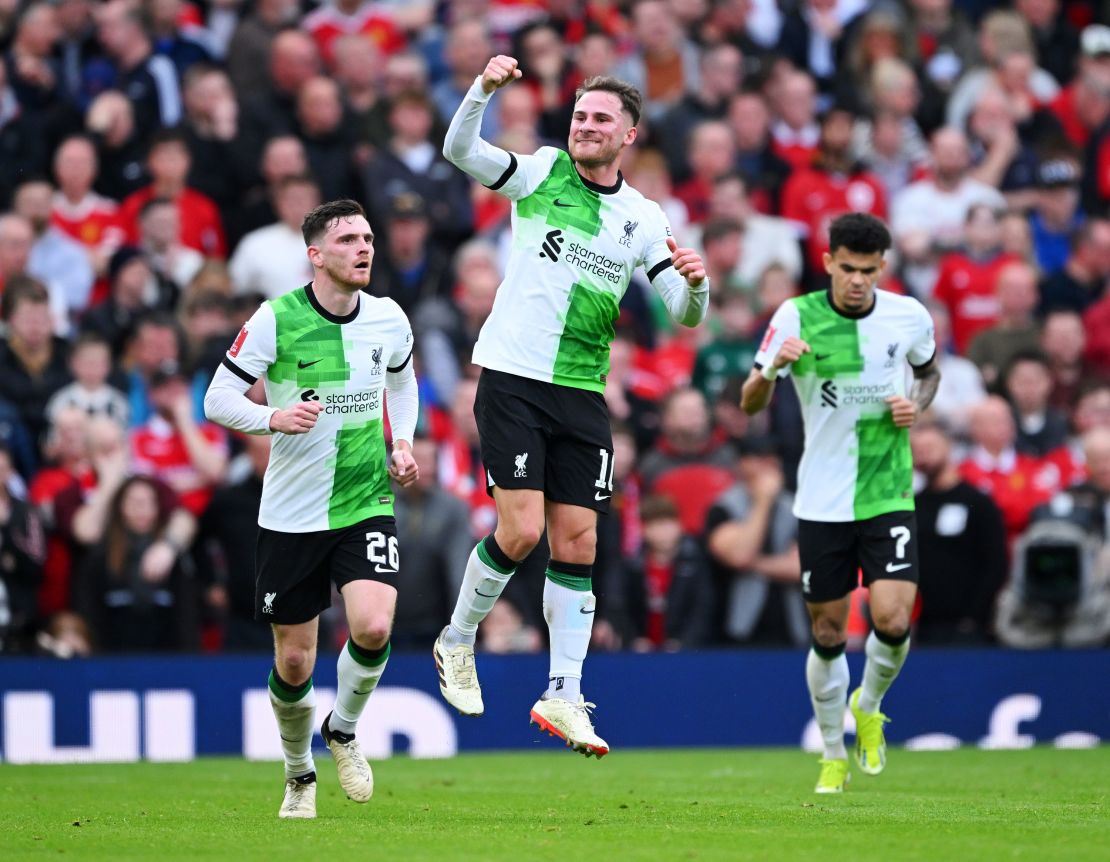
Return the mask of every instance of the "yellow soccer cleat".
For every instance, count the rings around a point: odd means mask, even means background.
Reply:
[[[830,794],[843,792],[845,785],[850,781],[850,774],[847,759],[820,759],[821,768],[815,792],[819,794]]]
[[[862,689],[857,688],[852,694],[849,700],[849,705],[856,724],[856,739],[855,752],[857,763],[862,771],[871,775],[876,775],[884,771],[886,760],[886,744],[883,725],[891,720],[880,712],[864,713],[857,706]]]

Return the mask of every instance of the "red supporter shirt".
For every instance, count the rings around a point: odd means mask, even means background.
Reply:
[[[406,44],[405,37],[390,15],[386,14],[374,3],[363,3],[353,14],[347,15],[329,3],[325,3],[305,17],[301,25],[316,41],[325,62],[330,66],[333,60],[332,46],[336,38],[345,35],[362,35],[368,37],[383,54],[391,54],[403,49]]]
[[[1087,309],[1082,316],[1087,337],[1084,359],[1103,374],[1110,374],[1110,293],[1108,295]]]
[[[822,256],[828,249],[828,226],[836,217],[851,212],[863,212],[885,219],[887,212],[884,192],[879,179],[864,170],[849,174],[833,174],[813,168],[794,173],[783,186],[781,216],[794,222],[804,232],[810,265],[819,273],[824,269]]]
[[[986,260],[974,260],[961,252],[943,255],[934,289],[934,298],[946,307],[950,316],[952,339],[957,352],[963,356],[975,335],[998,322],[999,305],[996,293],[997,275],[1003,267],[1012,262],[1020,262],[1020,258],[1010,253],[1003,253]]]
[[[177,201],[182,245],[196,250],[208,257],[225,258],[227,253],[226,241],[218,208],[212,200],[200,192],[187,188],[178,196]],[[139,244],[139,216],[143,206],[154,197],[153,186],[148,186],[133,193],[124,200],[120,208],[120,221],[126,231],[129,244]]]
[[[1008,539],[1011,543],[1026,527],[1033,509],[1048,500],[1063,487],[1064,479],[1059,464],[1017,453],[1011,449],[995,459],[979,448],[959,466],[961,477],[991,497],[1002,511]]]
[[[647,604],[647,615],[645,633],[648,640],[655,646],[660,646],[666,641],[666,620],[667,598],[674,571],[673,566],[650,561],[646,563],[644,573]]]
[[[43,566],[43,574],[38,593],[39,608],[44,617],[65,609],[70,606],[70,585],[74,561],[65,514],[56,510],[55,501],[62,493],[71,490],[83,497],[96,486],[96,476],[90,468],[77,473],[61,467],[46,467],[39,471],[34,478],[29,489],[29,501],[44,514],[47,528],[46,557]]]
[[[1090,131],[1081,121],[1076,110],[1075,101],[1076,84],[1072,83],[1061,90],[1053,101],[1046,106],[1058,119],[1067,137],[1077,149],[1082,150],[1087,146],[1090,138]]]
[[[214,489],[204,479],[191,462],[183,438],[171,425],[159,416],[155,416],[147,423],[131,432],[131,446],[132,460],[137,473],[154,477],[167,485],[178,497],[182,506],[195,516],[201,515],[208,504]],[[199,427],[202,434],[211,443],[226,449],[226,439],[223,429],[211,423],[201,423]]]

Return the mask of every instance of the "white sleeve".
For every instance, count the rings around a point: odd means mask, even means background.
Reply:
[[[489,188],[502,194],[513,201],[529,195],[546,176],[558,152],[554,147],[544,147],[531,156],[519,156],[488,143],[480,137],[481,120],[491,95],[483,91],[479,77],[475,80],[452,119],[444,141],[443,154],[450,162]]]
[[[934,325],[932,318],[928,311],[922,304],[915,301],[917,315],[915,335],[907,354],[907,359],[913,367],[918,368],[925,366],[932,360],[936,352]]]
[[[219,366],[205,395],[204,408],[206,417],[211,421],[231,429],[252,434],[270,434],[270,419],[276,408],[256,404],[244,395],[251,385],[225,366]]]
[[[791,336],[800,337],[800,318],[795,303],[788,299],[776,310],[769,323],[754,360],[754,366],[760,369],[773,362],[784,341]],[[778,377],[789,375],[791,366],[787,366],[779,370]]]
[[[222,361],[222,365],[245,381],[250,386],[265,373],[276,360],[276,320],[270,303],[264,302],[244,325]]]
[[[393,439],[412,442],[418,416],[418,388],[413,366],[413,338],[410,323],[402,310],[396,306],[398,321],[397,335],[388,362],[385,383],[387,395],[387,407]]]
[[[709,282],[708,276],[695,288],[690,287],[687,281],[672,265],[671,252],[667,245],[667,240],[672,237],[671,227],[661,209],[656,205],[651,224],[648,225],[648,241],[641,261],[650,283],[664,302],[672,318],[680,324],[689,327],[698,326],[705,318],[708,310]]]

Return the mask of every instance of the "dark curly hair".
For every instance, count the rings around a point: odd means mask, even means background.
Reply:
[[[884,253],[891,248],[892,240],[889,230],[881,220],[869,214],[863,213],[850,213],[836,218],[831,224],[829,231],[829,250],[832,255],[837,249],[842,247],[853,253],[862,254]]]

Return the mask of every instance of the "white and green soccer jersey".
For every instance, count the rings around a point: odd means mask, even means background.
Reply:
[[[871,310],[861,316],[847,316],[833,308],[828,292],[815,292],[786,301],[773,315],[755,361],[757,368],[771,363],[787,336],[800,337],[811,349],[779,373],[793,375],[805,426],[805,447],[799,470],[794,512],[799,519],[828,522],[861,521],[887,512],[913,510],[912,463],[907,429],[895,427],[886,397],[906,394],[907,361],[916,367],[929,363],[935,350],[932,320],[926,309],[917,300],[878,290]]]
[[[613,187],[602,187],[582,179],[566,151],[544,146],[533,155],[512,155],[508,170],[489,187],[512,199],[513,242],[505,277],[473,352],[473,361],[480,366],[533,379],[598,392],[603,391],[609,367],[609,352],[620,302],[636,268],[642,265],[655,286],[687,291],[686,283],[673,267],[666,240],[672,235],[661,208],[621,180]]]
[[[314,429],[302,435],[275,434],[265,478],[258,522],[263,528],[293,533],[340,529],[371,517],[394,514],[383,428],[384,383],[387,370],[398,371],[409,361],[413,345],[408,319],[394,300],[360,295],[358,309],[345,319],[334,316],[321,307],[308,286],[265,302],[245,325],[222,363],[247,382],[263,377],[268,404],[281,410],[300,402],[316,401],[323,407]]]

